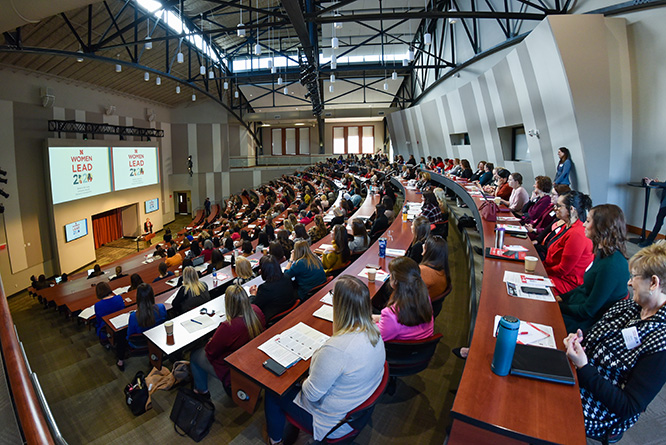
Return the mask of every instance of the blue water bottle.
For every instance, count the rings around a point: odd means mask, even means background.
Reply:
[[[507,376],[510,370],[519,332],[520,322],[518,318],[511,316],[503,316],[498,325],[497,339],[491,368],[496,375],[503,376]]]
[[[381,258],[385,258],[386,252],[387,240],[385,237],[381,237],[378,241],[379,245],[379,257]]]

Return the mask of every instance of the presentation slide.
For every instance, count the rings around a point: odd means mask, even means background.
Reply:
[[[158,210],[159,208],[159,202],[158,198],[154,198],[145,202],[145,213],[147,214]]]
[[[159,182],[158,158],[156,147],[112,147],[114,190],[116,191],[156,184]]]
[[[53,203],[57,204],[107,193],[111,191],[111,183],[109,153],[109,147],[49,147],[49,165]]]
[[[87,235],[88,234],[87,223],[87,219],[83,219],[66,225],[65,226],[66,243]]]

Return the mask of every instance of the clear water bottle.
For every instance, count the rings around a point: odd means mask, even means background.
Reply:
[[[497,229],[496,227],[495,247],[499,249],[502,249],[504,245],[505,229],[504,227],[498,227]]]
[[[217,273],[215,268],[213,268],[212,273],[213,287],[217,287],[218,283],[218,278]]]
[[[511,316],[503,316],[498,325],[497,339],[491,368],[494,373],[500,376],[506,376],[510,371],[519,331],[520,322],[518,318]]]

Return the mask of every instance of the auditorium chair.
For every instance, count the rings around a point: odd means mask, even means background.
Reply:
[[[387,391],[390,396],[394,394],[397,382],[397,378],[416,374],[427,368],[435,352],[437,345],[442,337],[442,333],[437,333],[432,336],[419,340],[394,340],[384,342],[386,353],[386,359],[388,363],[390,380]]]

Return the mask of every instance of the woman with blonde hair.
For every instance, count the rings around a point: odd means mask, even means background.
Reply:
[[[385,354],[384,345],[379,332],[371,317],[371,303],[367,286],[356,277],[344,275],[338,279],[333,291],[333,334],[312,356],[308,378],[303,383],[301,387],[294,386],[281,397],[270,391],[266,391],[265,411],[269,440],[272,445],[281,442],[287,413],[301,424],[312,428],[314,439],[320,441],[347,413],[369,398],[380,384],[384,373]],[[352,430],[345,424],[327,436],[332,439],[342,437]]]
[[[193,308],[201,305],[209,301],[210,297],[207,285],[199,280],[199,277],[194,267],[188,266],[183,269],[183,284],[179,290],[172,304],[173,310],[175,314],[179,315]]]
[[[262,332],[265,325],[264,315],[258,307],[250,304],[248,296],[242,286],[234,284],[227,288],[225,295],[225,308],[226,320],[222,322],[204,348],[193,351],[191,355],[191,369],[194,381],[194,391],[205,396],[208,395],[208,375],[216,376],[222,383],[227,395],[231,397],[230,369],[224,360],[227,356],[239,349]]]
[[[295,280],[298,290],[299,297],[301,301],[305,301],[309,296],[311,290],[317,286],[323,284],[326,280],[326,276],[322,262],[311,250],[307,241],[302,240],[295,243],[293,253],[284,274],[289,278]]]
[[[241,285],[246,283],[254,278],[255,278],[250,261],[246,257],[238,256],[235,261],[235,272],[237,277],[234,283]]]

